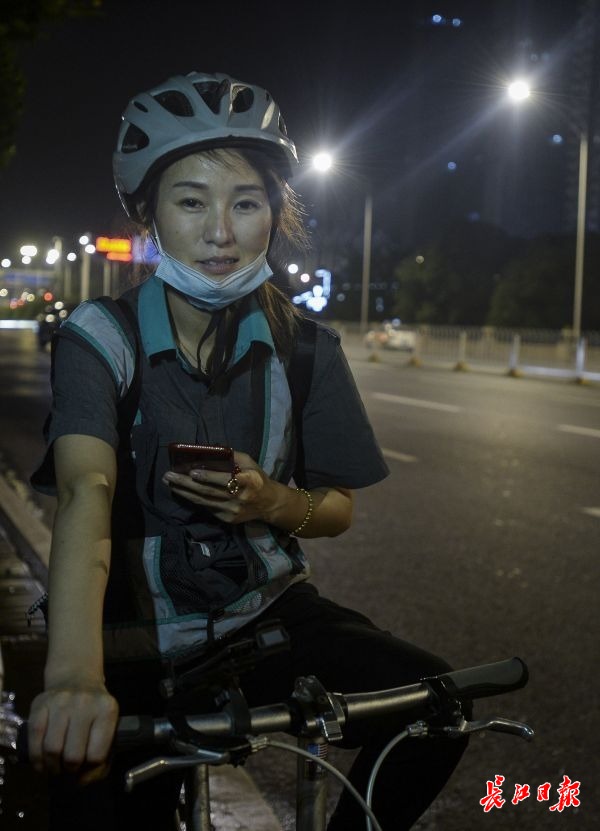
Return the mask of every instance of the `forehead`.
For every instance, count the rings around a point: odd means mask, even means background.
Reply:
[[[161,185],[169,186],[181,180],[201,181],[211,184],[221,183],[225,185],[238,183],[264,185],[261,175],[255,169],[242,155],[235,150],[226,148],[220,148],[206,152],[197,152],[184,157],[166,168],[161,177]]]

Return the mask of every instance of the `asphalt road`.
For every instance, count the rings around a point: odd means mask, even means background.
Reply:
[[[508,378],[500,375],[367,363],[363,351],[348,349],[351,365],[392,473],[385,482],[357,494],[354,527],[341,538],[307,543],[321,592],[367,613],[380,625],[445,657],[458,668],[519,654],[528,664],[531,678],[526,690],[479,703],[478,714],[495,713],[529,722],[538,734],[532,744],[501,734],[478,734],[448,787],[418,826],[421,831],[478,831],[482,829],[595,829],[600,824],[598,738],[598,566],[600,519],[600,387],[582,387],[567,382]],[[0,331],[0,445],[7,461],[22,472],[30,472],[40,451],[40,430],[47,404],[48,355],[38,355],[32,333]],[[249,765],[288,826],[289,790],[284,781],[290,766],[266,754]],[[580,783],[580,806],[552,812],[564,776]],[[484,813],[479,801],[496,775],[504,776],[504,807]],[[530,785],[532,797],[512,805],[515,783]],[[537,787],[550,782],[549,801],[537,801]]]

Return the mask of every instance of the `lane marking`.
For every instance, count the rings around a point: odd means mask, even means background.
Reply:
[[[407,454],[402,453],[384,448],[382,448],[382,453],[385,457],[393,459],[400,462],[409,463],[413,463],[418,461],[417,457]]]
[[[401,404],[446,412],[457,413],[462,411],[462,407],[424,400],[404,397],[385,393],[379,393],[375,392],[370,395],[376,399],[393,403]]]
[[[581,427],[573,425],[561,424],[556,427],[559,431],[596,438],[600,438],[600,430],[591,428]]]
[[[584,507],[580,509],[584,513],[594,517],[600,519],[600,508],[588,507]]]

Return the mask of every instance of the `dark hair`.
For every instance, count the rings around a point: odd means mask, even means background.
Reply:
[[[235,163],[221,151],[229,149],[243,158],[260,176],[264,183],[273,217],[273,225],[267,255],[269,263],[274,272],[282,271],[287,257],[295,250],[308,248],[308,237],[302,218],[303,208],[296,194],[281,174],[277,160],[271,155],[254,148],[239,147],[231,148],[223,147],[195,151],[209,156],[226,165]],[[301,314],[285,294],[268,280],[256,290],[256,296],[267,318],[278,354],[285,359],[290,355]],[[157,205],[159,182],[163,171],[161,169],[148,184],[144,193],[138,195],[137,208],[145,234],[150,232]],[[232,352],[237,332],[233,329],[227,354]]]

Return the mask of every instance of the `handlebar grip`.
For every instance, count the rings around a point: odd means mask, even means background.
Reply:
[[[456,699],[474,699],[503,694],[524,687],[527,683],[529,675],[527,667],[523,660],[517,657],[498,662],[450,672],[436,677],[438,681],[449,696]]]
[[[155,720],[150,716],[124,716],[119,719],[115,735],[115,745],[116,749],[121,750],[146,746],[151,744],[156,740],[155,727]]]

